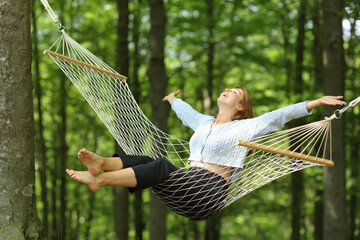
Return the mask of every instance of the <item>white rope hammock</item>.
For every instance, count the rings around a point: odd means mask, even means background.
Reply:
[[[156,158],[164,157],[186,171],[188,167],[187,160],[189,153],[188,142],[174,137],[161,131],[149,121],[136,102],[127,84],[126,77],[119,74],[114,70],[71,38],[60,25],[59,30],[63,33],[60,37],[44,54],[50,56],[72,82],[101,119],[126,154],[133,155],[146,155]],[[229,183],[229,189],[213,189],[217,194],[221,191],[224,197],[221,201],[213,196],[203,196],[211,201],[186,208],[187,201],[192,198],[192,194],[187,194],[187,189],[183,189],[182,197],[177,197],[170,190],[179,183],[170,179],[165,183],[157,185],[153,190],[160,199],[173,210],[181,215],[194,214],[202,209],[211,208],[211,204],[216,202],[219,209],[215,209],[215,212],[227,206],[241,197],[270,182],[287,174],[310,167],[320,165],[334,166],[331,157],[331,120],[340,117],[345,108],[327,119],[302,126],[269,134],[248,142],[239,141],[229,148],[224,149],[213,157],[220,158],[235,149],[244,150],[244,147],[253,151],[244,159],[236,155],[230,156],[235,161],[244,161],[243,169],[237,172],[237,177]],[[360,101],[360,97],[348,105],[353,107]],[[202,182],[205,188],[209,179],[203,178]],[[192,179],[183,179],[183,182],[191,183]],[[44,4],[47,10],[53,12],[49,6]],[[57,21],[57,16],[51,17]],[[209,212],[209,216],[214,214]]]

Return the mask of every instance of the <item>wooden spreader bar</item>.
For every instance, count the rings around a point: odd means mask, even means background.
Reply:
[[[44,53],[46,55],[51,56],[55,58],[58,58],[64,61],[75,64],[75,65],[79,65],[86,68],[91,69],[109,76],[117,78],[121,80],[127,80],[127,77],[120,74],[109,71],[98,67],[81,61],[65,56],[48,50],[45,50]]]
[[[282,149],[256,143],[246,141],[238,140],[237,143],[240,146],[248,147],[250,148],[273,153],[286,156],[289,157],[298,159],[311,162],[320,164],[328,166],[334,166],[334,162],[330,160],[322,158],[310,156],[296,152],[294,152],[287,150]]]

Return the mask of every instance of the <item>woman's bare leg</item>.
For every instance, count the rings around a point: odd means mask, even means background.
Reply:
[[[120,158],[118,157],[103,157],[89,151],[84,148],[78,152],[78,158],[87,166],[89,171],[92,175],[96,176],[102,171],[112,171],[119,170],[123,169],[123,164]]]
[[[99,173],[97,176],[92,175],[89,171],[76,171],[67,169],[66,171],[70,176],[73,179],[82,183],[87,184],[90,190],[94,192],[98,191],[102,186],[113,186],[132,187],[136,187],[137,183],[136,177],[134,172],[132,168],[127,168],[125,169]]]

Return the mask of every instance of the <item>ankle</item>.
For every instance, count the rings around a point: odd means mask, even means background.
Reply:
[[[103,185],[104,187],[104,179],[100,176],[102,175],[97,175],[99,176],[94,177],[94,181],[95,185],[99,187],[100,189]]]
[[[98,164],[100,168],[100,172],[103,171],[104,171],[104,169],[105,165],[104,167],[106,160],[105,162],[105,157],[99,156],[98,159]]]

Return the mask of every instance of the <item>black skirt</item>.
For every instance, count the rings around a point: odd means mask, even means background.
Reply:
[[[178,170],[172,173],[167,180],[152,187],[153,191],[170,209],[179,214],[194,220],[204,220],[215,215],[225,206],[227,193],[228,193],[229,186],[226,180],[221,176],[205,169],[194,167],[190,167],[188,171]]]
[[[120,157],[125,168],[131,167],[134,170],[137,182],[137,187],[128,189],[131,192],[142,190],[151,187],[153,191],[170,209],[179,214],[194,220],[204,220],[217,214],[225,205],[227,195],[229,187],[227,182],[222,176],[202,168],[194,167],[190,167],[188,171],[184,171],[165,159],[161,158],[155,160],[147,156],[121,155],[113,155]]]

